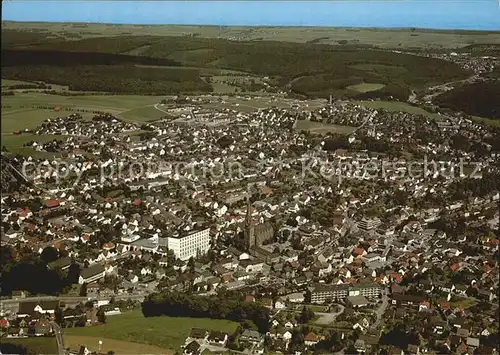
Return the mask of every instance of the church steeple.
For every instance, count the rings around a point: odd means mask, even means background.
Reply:
[[[250,202],[250,199],[247,195],[247,209],[245,221],[245,232],[244,230],[245,238],[245,242],[247,249],[251,249],[255,244],[254,223],[252,215],[253,210],[252,206]]]

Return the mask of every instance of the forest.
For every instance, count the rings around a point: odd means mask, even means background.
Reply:
[[[78,282],[80,267],[76,264],[72,264],[67,272],[56,269],[50,269],[47,265],[61,257],[56,249],[52,247],[45,248],[39,256],[30,252],[23,256],[21,253],[14,252],[12,248],[8,246],[2,246],[0,249],[2,282],[1,295],[10,295],[13,290],[25,290],[32,294],[59,295],[66,288]]]
[[[287,87],[297,94],[313,97],[338,96],[356,97],[360,94],[346,89],[349,84],[363,82],[385,84],[384,88],[371,93],[362,94],[368,98],[385,98],[406,99],[410,90],[464,78],[471,74],[457,65],[443,60],[349,45],[332,46],[314,43],[298,43],[255,41],[248,42],[211,38],[140,36],[98,37],[76,40],[67,40],[59,38],[50,38],[40,34],[12,31],[2,31],[2,78],[31,81],[45,81],[69,86],[75,90],[131,93],[188,92],[212,92],[212,86],[200,78],[193,78],[191,73],[185,72],[174,74],[182,76],[181,82],[166,75],[173,75],[172,66],[236,70],[269,77],[283,88]],[[130,70],[133,65],[153,65],[172,68],[165,74],[160,71],[165,68],[149,68],[150,72],[138,69]],[[45,66],[39,70],[33,70],[34,66]],[[86,68],[78,71],[80,66]]]
[[[492,82],[477,83],[453,89],[438,96],[435,101],[439,106],[448,108],[457,111],[462,111],[470,115],[484,117],[497,120],[500,119],[500,79]]]

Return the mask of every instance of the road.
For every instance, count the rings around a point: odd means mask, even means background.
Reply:
[[[386,310],[389,303],[388,294],[387,288],[383,288],[385,289],[382,289],[382,302],[380,306],[378,308],[376,312],[376,320],[374,324],[372,324],[372,328],[374,329],[378,328],[381,322],[382,317],[384,314]]]
[[[58,354],[61,355],[65,355],[66,352],[65,351],[62,333],[62,331],[59,325],[55,322],[51,322],[52,327],[54,331],[55,336],[57,341],[58,347]]]
[[[73,296],[63,296],[59,297],[49,296],[40,296],[38,297],[32,297],[16,299],[8,299],[0,301],[1,307],[3,311],[10,311],[10,313],[17,313],[19,306],[19,302],[34,301],[42,301],[59,300],[63,302],[67,305],[75,305],[81,302],[85,303],[85,302],[89,301],[89,297]],[[140,301],[142,302],[148,293],[144,292],[137,294],[130,294],[116,295],[114,296],[115,300],[127,300]],[[99,300],[110,300],[112,297],[102,297],[104,298],[99,298]]]

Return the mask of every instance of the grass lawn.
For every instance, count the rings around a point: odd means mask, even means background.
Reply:
[[[107,318],[107,323],[101,326],[78,328],[70,328],[64,330],[64,335],[92,337],[98,338],[104,336],[108,339],[118,340],[142,344],[153,345],[166,349],[172,349],[177,350],[183,344],[192,327],[203,328],[209,330],[218,330],[231,333],[238,327],[239,323],[226,320],[220,320],[200,318],[144,317],[141,311],[138,310]]]
[[[58,349],[57,342],[55,337],[31,337],[29,338],[1,338],[0,341],[1,344],[8,343],[18,345],[24,347],[28,350],[28,354],[39,354],[52,355],[58,353]]]
[[[355,127],[339,125],[323,123],[319,122],[304,120],[297,120],[295,124],[295,130],[306,130],[312,133],[320,134],[324,134],[332,132],[343,134],[348,134],[352,133],[355,129]]]
[[[395,101],[357,101],[356,104],[363,105],[370,108],[375,109],[383,109],[389,111],[396,111],[407,112],[412,114],[416,114],[425,115],[431,118],[440,118],[441,116],[437,114],[429,112],[419,107],[413,106],[403,102]]]
[[[327,312],[328,307],[324,306],[314,305],[308,305],[307,308],[308,309],[311,311],[316,312]]]
[[[360,83],[362,84],[352,85],[347,87],[347,89],[353,90],[359,92],[364,93],[381,89],[386,86],[384,84],[376,83]]]
[[[123,119],[127,121],[133,122],[137,122],[139,123],[148,121],[159,120],[161,117],[166,115],[165,113],[158,110],[152,105],[150,106],[141,107],[121,112],[118,116]]]
[[[77,350],[82,345],[84,345],[92,351],[98,351],[98,341],[102,340],[101,353],[106,353],[113,350],[115,354],[135,354],[160,354],[169,355],[173,353],[172,351],[156,346],[136,343],[111,339],[104,337],[80,336],[68,335],[64,337],[64,347]]]
[[[472,119],[477,122],[487,125],[496,126],[500,126],[500,119],[495,120],[495,119],[484,118],[482,117],[476,116],[472,116]]]

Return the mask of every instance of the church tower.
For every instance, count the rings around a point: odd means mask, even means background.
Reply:
[[[248,196],[247,199],[247,209],[245,223],[245,229],[244,233],[245,241],[245,245],[249,250],[254,247],[256,243],[255,240],[255,227],[253,222],[252,213],[253,209],[250,202]]]

